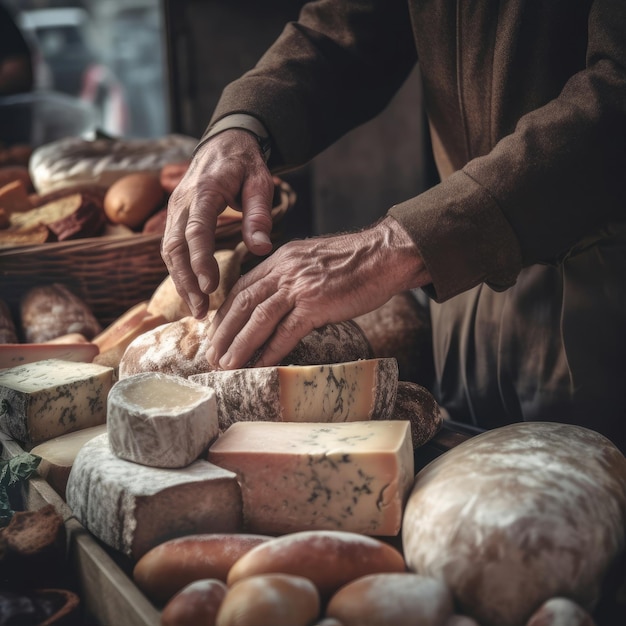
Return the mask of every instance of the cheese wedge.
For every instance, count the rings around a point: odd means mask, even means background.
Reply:
[[[382,358],[321,365],[263,367],[213,371],[189,376],[191,381],[213,388],[216,393],[220,428],[224,430],[234,423],[244,421],[343,422],[390,418],[393,412],[398,384],[398,372],[397,361],[393,358]]]
[[[104,423],[106,419],[106,407],[107,395],[113,383],[113,368],[90,363],[73,362],[56,359],[48,359],[0,371],[0,427],[7,433],[20,442],[33,445],[76,430]]]
[[[77,454],[68,480],[66,492],[68,505],[84,527],[105,544],[137,560],[149,550],[168,539],[191,534],[221,532],[236,532],[241,530],[241,495],[234,473],[201,459],[182,469],[165,469],[148,467],[118,458],[110,449],[107,433],[88,441]]]
[[[153,372],[146,372],[126,378],[115,383],[108,396],[108,418],[107,422],[110,446],[114,454],[121,458],[152,467],[175,468],[185,467],[199,458],[219,432],[215,394],[212,389],[195,384],[179,377]]]
[[[409,421],[390,420],[323,424],[305,423],[241,422],[233,425],[209,448],[208,461],[237,473],[242,493],[245,529],[250,532],[273,535],[308,530],[340,530],[372,535],[397,535],[400,530],[404,503],[414,480],[414,462]]]

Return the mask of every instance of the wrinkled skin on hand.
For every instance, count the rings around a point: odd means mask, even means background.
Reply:
[[[262,347],[256,366],[275,365],[294,348],[298,341],[312,330],[325,324],[347,320],[371,311],[385,303],[396,293],[427,284],[431,280],[410,237],[393,218],[387,217],[372,228],[353,233],[295,241],[285,244],[255,268],[240,278],[215,316],[209,332],[212,345],[206,357],[213,366],[228,369],[241,367]]]
[[[212,343],[207,358],[211,365],[225,369],[241,367],[262,348],[256,367],[279,363],[309,331],[328,323],[344,321],[376,309],[397,293],[429,283],[430,277],[410,237],[393,218],[387,217],[373,227],[359,232],[295,241],[286,244],[239,280],[215,316],[209,332]],[[199,149],[187,172],[170,197],[167,222],[162,248],[162,256],[179,293],[197,319],[205,317],[208,307],[208,295],[219,285],[219,271],[214,255],[217,217],[228,206],[242,211],[242,237],[251,253],[264,256],[271,251],[272,206],[274,182],[254,137],[246,131],[229,130],[217,135]]]
[[[251,252],[258,255],[268,254],[273,248],[269,237],[272,226],[271,212],[274,188],[273,178],[264,162],[256,139],[247,131],[229,130],[217,135],[199,149],[184,177],[172,193],[168,205],[168,214],[161,254],[178,291],[196,317],[203,317],[208,311],[208,294],[215,290],[219,283],[219,270],[214,258],[217,217],[227,206],[243,211],[242,238]]]

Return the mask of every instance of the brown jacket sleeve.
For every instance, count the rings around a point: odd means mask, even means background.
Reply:
[[[435,138],[454,172],[433,189],[391,208],[390,213],[410,233],[433,278],[432,296],[442,301],[483,281],[499,291],[513,284],[521,267],[539,262],[556,262],[571,246],[603,223],[626,218],[626,3],[622,0],[555,0],[547,4],[524,1],[456,3],[440,0],[403,2],[398,0],[321,0],[305,7],[298,23],[291,24],[253,70],[226,88],[213,119],[238,111],[258,116],[270,131],[275,145],[271,165],[278,168],[303,164],[351,128],[378,113],[402,83],[419,55],[427,110]]]

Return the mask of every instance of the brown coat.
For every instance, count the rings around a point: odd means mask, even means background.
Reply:
[[[559,259],[571,246],[605,221],[626,218],[626,43],[626,2],[622,0],[480,0],[473,2],[445,0],[322,0],[305,6],[298,23],[290,24],[253,70],[227,87],[211,121],[233,112],[246,112],[261,118],[273,137],[273,167],[279,168],[302,165],[354,126],[376,115],[388,102],[418,60],[423,78],[426,107],[430,120],[437,162],[444,182],[425,193],[393,207],[390,212],[412,235],[434,280],[431,293],[439,302],[484,281],[498,291],[513,285],[522,266]]]

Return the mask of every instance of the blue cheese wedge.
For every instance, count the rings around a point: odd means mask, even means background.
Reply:
[[[299,366],[295,365],[252,368],[233,370],[213,371],[190,376],[191,381],[213,388],[216,393],[220,429],[225,430],[234,422],[249,421],[342,422],[392,418],[398,384],[398,366],[395,358],[379,358],[331,364]]]
[[[234,473],[203,460],[199,460],[182,469],[166,469],[149,467],[118,458],[110,449],[107,433],[90,440],[80,449],[72,466],[66,489],[67,502],[73,513],[85,528],[104,543],[136,560],[155,546],[169,539],[190,534],[223,532],[228,533],[240,531],[242,522],[241,493]]]
[[[212,389],[190,382],[183,378],[156,372],[143,372],[116,382],[108,396],[108,417],[107,424],[111,449],[118,457],[152,467],[177,468],[185,467],[199,458],[219,432],[215,394]]]
[[[242,492],[244,512],[244,527],[250,532],[273,535],[309,530],[334,530],[349,531],[367,535],[394,536],[400,531],[404,504],[414,480],[414,462],[409,421],[388,420],[321,424],[309,423],[240,422],[231,426],[209,449],[209,461],[236,473]]]
[[[70,432],[105,423],[107,396],[113,384],[113,368],[90,363],[83,363],[52,359],[48,359],[0,371],[0,426],[2,430],[18,441],[34,445]]]

